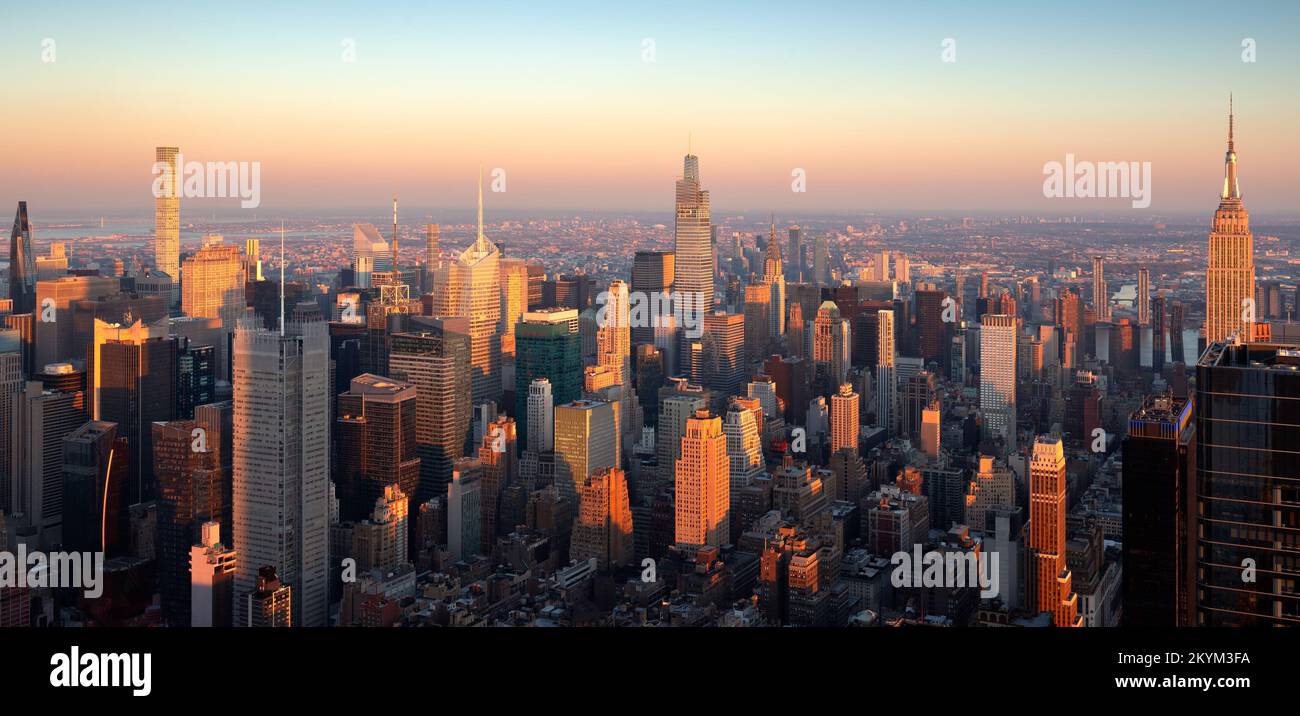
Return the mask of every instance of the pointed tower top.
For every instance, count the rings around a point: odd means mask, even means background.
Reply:
[[[1237,174],[1237,157],[1235,151],[1234,124],[1233,98],[1230,92],[1229,107],[1228,147],[1225,156],[1225,175],[1223,187],[1221,194],[1221,200],[1240,200],[1241,196]]]
[[[1230,92],[1229,112],[1228,148],[1230,152],[1234,150],[1234,125],[1233,102],[1233,97]]]

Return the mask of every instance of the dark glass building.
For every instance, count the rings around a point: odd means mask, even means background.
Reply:
[[[1172,627],[1189,625],[1192,620],[1190,597],[1194,589],[1191,521],[1195,508],[1194,482],[1196,439],[1192,400],[1160,396],[1148,398],[1130,417],[1123,447],[1122,513],[1123,555],[1123,625],[1128,626]]]
[[[1214,343],[1202,355],[1196,367],[1196,477],[1197,481],[1196,624],[1213,626],[1265,626],[1300,625],[1300,473],[1300,346],[1259,343]]]

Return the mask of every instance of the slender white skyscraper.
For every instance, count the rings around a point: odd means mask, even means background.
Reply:
[[[709,192],[701,189],[698,157],[688,153],[684,160],[684,176],[676,182],[674,239],[675,243],[675,265],[674,288],[706,312],[711,311],[714,300],[714,279],[715,269],[711,233]]]
[[[291,589],[295,625],[324,626],[328,623],[329,521],[329,426],[330,402],[329,338],[326,323],[290,323],[279,331],[262,330],[257,320],[243,319],[236,333],[233,366],[233,543],[239,559],[236,569],[235,594],[247,594],[256,588],[259,568],[270,565]],[[246,601],[238,598],[235,623],[247,623]]]
[[[171,305],[179,304],[180,299],[179,221],[180,183],[178,160],[179,149],[175,147],[156,147],[155,176],[155,219],[154,260],[155,268],[165,273],[172,279],[171,290]]]
[[[527,405],[528,448],[540,453],[552,450],[554,443],[554,407],[551,383],[547,378],[537,378],[530,383]]]
[[[1016,393],[1017,321],[1014,316],[998,314],[985,314],[981,319],[980,342],[980,406],[983,417],[985,434],[991,437],[1004,437],[1009,449],[1014,449],[1016,438]]]

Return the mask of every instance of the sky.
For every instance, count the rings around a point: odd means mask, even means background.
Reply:
[[[3,3],[0,7],[0,80],[9,98],[0,132],[0,206],[26,199],[33,213],[150,211],[154,146],[179,145],[187,160],[259,163],[261,216],[279,211],[366,208],[381,216],[395,194],[406,204],[460,212],[473,208],[477,171],[504,170],[505,192],[487,192],[487,210],[660,211],[671,222],[673,187],[689,143],[717,212],[1023,212],[1056,214],[1213,212],[1222,180],[1228,94],[1234,94],[1241,189],[1251,213],[1298,215],[1300,135],[1300,3],[782,2],[729,3],[491,2],[370,2]],[[1136,210],[1127,199],[1044,197],[1044,163],[1078,160],[1151,162],[1151,206]],[[238,211],[237,200],[184,199],[182,211]],[[803,171],[805,192],[792,191],[795,171]],[[1243,62],[1245,40],[1253,40],[1254,62]]]

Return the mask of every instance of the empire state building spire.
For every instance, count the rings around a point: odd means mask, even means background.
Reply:
[[[1230,99],[1228,123],[1228,147],[1225,156],[1225,176],[1223,190],[1220,198],[1226,201],[1233,200],[1240,201],[1241,197],[1237,175],[1237,157],[1235,152],[1234,133],[1234,118],[1232,104],[1232,95]]]

